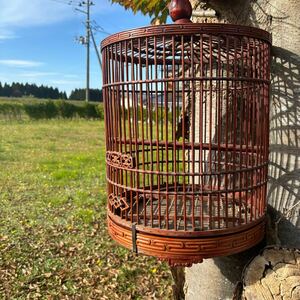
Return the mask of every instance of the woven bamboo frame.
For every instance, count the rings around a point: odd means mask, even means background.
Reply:
[[[120,243],[139,252],[156,256],[174,265],[188,265],[208,257],[231,254],[247,249],[260,241],[264,234],[264,219],[266,207],[266,194],[268,151],[270,64],[270,35],[265,31],[249,27],[223,24],[195,24],[189,23],[146,27],[116,34],[105,39],[102,44],[103,66],[103,84],[106,130],[106,156],[108,191],[108,222],[110,235]]]

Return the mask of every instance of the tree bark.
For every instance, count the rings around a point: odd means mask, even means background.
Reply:
[[[193,18],[193,22],[219,22],[253,26],[261,28],[271,32],[273,40],[271,78],[270,121],[270,154],[268,194],[268,225],[266,243],[271,244],[276,242],[286,247],[293,247],[300,248],[300,216],[299,212],[300,190],[299,186],[300,170],[299,164],[300,158],[300,75],[300,20],[299,16],[300,4],[299,0],[233,0],[229,1],[219,0],[211,0],[203,1],[191,0],[194,9],[210,8],[216,11],[216,18],[199,17]],[[196,300],[209,299],[232,299],[234,292],[234,288],[238,283],[242,275],[242,270],[248,261],[260,251],[264,245],[262,244],[256,248],[240,254],[223,258],[219,258],[204,260],[204,264],[198,264],[186,269],[186,299]]]
[[[173,299],[176,300],[181,300],[185,299],[184,287],[185,281],[185,272],[184,267],[170,267],[170,268],[174,282],[173,287],[172,285],[173,293]]]

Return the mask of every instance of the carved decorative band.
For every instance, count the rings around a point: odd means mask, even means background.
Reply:
[[[106,162],[111,165],[114,166],[128,168],[132,169],[133,167],[133,160],[131,156],[129,155],[118,152],[112,151],[107,151],[106,154]]]
[[[156,256],[158,259],[166,261],[171,265],[176,266],[176,265],[189,266],[194,263],[201,262],[204,258],[208,258],[218,256],[222,256],[234,254],[245,250],[255,245],[263,239],[265,232],[265,223],[263,222],[242,232],[223,235],[212,237],[185,238],[181,237],[179,238],[167,236],[158,236],[151,233],[147,234],[139,232],[137,227],[137,240],[136,242],[139,253],[143,253],[147,255]],[[132,234],[130,230],[112,221],[112,219],[108,218],[108,224],[109,232],[112,238],[122,245],[130,249],[132,246]],[[222,230],[220,230],[220,234],[222,234]]]
[[[122,211],[128,210],[129,206],[124,198],[116,196],[117,195],[111,194],[108,197],[108,199],[110,206],[116,208],[114,209],[118,209],[118,208]]]
[[[143,37],[151,36],[151,37],[155,36],[172,35],[189,34],[187,35],[198,34],[223,35],[243,36],[260,39],[270,43],[272,39],[270,33],[264,30],[258,28],[246,26],[237,25],[229,24],[205,23],[189,23],[187,24],[173,24],[154,26],[143,27],[125,31],[113,34],[106,38],[102,41],[101,46],[102,51],[107,46],[114,43],[126,40]]]

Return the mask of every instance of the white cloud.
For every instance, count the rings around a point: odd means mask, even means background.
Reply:
[[[4,0],[0,0],[0,27],[5,28],[8,26],[12,26],[21,27],[35,25],[47,24],[65,19],[72,16],[72,10],[69,6],[53,2],[49,0],[16,0],[10,1]]]
[[[81,84],[82,82],[78,80],[77,81],[75,80],[54,80],[50,81],[50,83],[58,85],[74,85]]]
[[[43,65],[43,63],[41,62],[26,60],[7,59],[6,59],[2,59],[1,61],[0,59],[0,64],[3,65],[11,67],[19,67],[24,68],[33,67],[37,67]]]
[[[0,28],[0,42],[4,40],[17,38],[17,36],[10,30],[5,30]]]
[[[59,75],[58,73],[54,72],[35,72],[31,71],[29,72],[24,72],[19,74],[20,77],[33,78],[42,77],[55,76]]]
[[[0,0],[0,43],[6,40],[16,38],[15,32],[20,28],[52,24],[75,18],[85,18],[82,14],[75,11],[75,6],[66,5],[71,0]],[[97,1],[96,6],[92,8],[92,14],[104,14],[115,9],[113,7],[109,1]],[[73,3],[79,3],[79,0],[74,0]]]
[[[0,0],[0,28],[8,28],[8,26],[21,27],[39,25],[55,23],[76,17],[76,15],[74,12],[74,6],[63,4],[70,2],[67,0],[61,0],[57,1],[49,0]],[[109,1],[97,1],[95,9],[93,8],[94,11],[105,13],[104,12],[111,8]],[[74,3],[78,3],[80,1],[74,1]],[[82,17],[81,13],[79,17]]]
[[[78,75],[74,74],[65,74],[64,77],[67,78],[78,78]]]

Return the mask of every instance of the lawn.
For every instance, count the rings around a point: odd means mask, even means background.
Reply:
[[[138,256],[118,246],[109,237],[106,230],[106,205],[104,121],[67,120],[13,121],[8,122],[0,121],[0,277],[0,299],[153,299],[171,299],[171,276],[167,266],[153,258]]]

